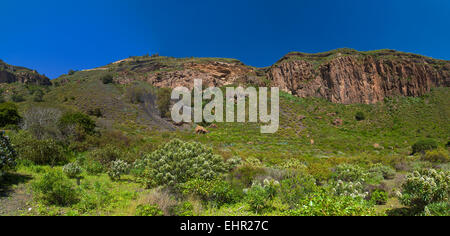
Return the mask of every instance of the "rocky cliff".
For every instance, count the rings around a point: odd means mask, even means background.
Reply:
[[[26,84],[39,85],[51,85],[50,79],[45,76],[40,74],[35,71],[26,68],[9,65],[4,62],[0,60],[0,83],[13,83],[17,82]]]
[[[450,86],[450,61],[437,60],[417,55],[388,50],[384,50],[369,52],[359,52],[348,49],[341,49],[330,52],[317,54],[290,53],[267,70],[267,76],[274,86],[278,86],[285,91],[301,97],[323,97],[333,102],[346,104],[357,103],[375,103],[382,100],[388,96],[420,96],[430,91],[433,87]]]

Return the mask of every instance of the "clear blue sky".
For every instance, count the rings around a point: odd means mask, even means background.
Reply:
[[[192,56],[201,57],[225,57],[239,59],[249,65],[261,67],[271,65],[290,51],[320,52],[343,47],[353,48],[359,50],[370,50],[387,48],[416,53],[446,60],[450,60],[450,1],[446,0],[306,0],[228,0],[224,1],[210,0],[120,0],[76,0],[53,1],[47,0],[2,0],[0,7],[0,58],[11,64],[29,67],[54,78],[72,69],[83,69],[101,66],[130,56],[157,53],[167,56],[184,57]]]

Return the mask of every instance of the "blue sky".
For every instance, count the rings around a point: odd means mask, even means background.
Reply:
[[[157,53],[167,56],[184,57],[219,57],[236,58],[247,64],[260,67],[271,65],[290,51],[319,52],[345,47],[361,50],[370,50],[387,48],[416,53],[450,61],[450,1],[444,0],[419,1],[415,0],[308,0],[229,0],[225,1],[209,0],[120,0],[76,0],[55,1],[45,0],[2,0],[0,19],[0,58],[8,63],[32,68],[53,78],[65,73],[70,69],[85,69],[101,66],[130,56]]]

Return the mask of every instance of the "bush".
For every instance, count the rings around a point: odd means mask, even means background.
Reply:
[[[11,99],[12,101],[17,103],[25,101],[25,97],[24,99],[23,95],[16,93],[15,93],[11,95]]]
[[[103,116],[103,114],[100,108],[96,108],[92,110],[90,110],[88,111],[88,115],[97,117],[98,118]]]
[[[270,202],[275,196],[280,186],[279,182],[272,180],[267,179],[262,183],[264,184],[254,183],[251,188],[245,191],[247,195],[246,198],[246,202],[250,205],[251,209],[257,213],[271,206]]]
[[[338,196],[347,196],[352,198],[356,198],[365,199],[369,194],[370,193],[364,191],[364,187],[362,183],[360,182],[343,182],[342,180],[338,180],[337,182],[332,183],[331,187],[331,192]]]
[[[111,162],[108,172],[109,177],[113,180],[120,180],[121,176],[128,173],[129,169],[130,169],[130,165],[124,161],[120,160],[116,160],[116,161]]]
[[[371,198],[370,198],[373,203],[377,205],[385,205],[387,203],[388,199],[388,194],[383,190],[375,190],[375,191],[371,193]]]
[[[358,121],[362,121],[366,119],[365,114],[362,112],[357,112],[355,115],[355,119]]]
[[[375,210],[365,201],[361,199],[356,199],[346,196],[338,196],[331,194],[324,189],[320,189],[322,190],[317,191],[305,198],[299,201],[299,207],[293,210],[287,211],[285,213],[286,216],[367,216],[376,215]]]
[[[303,198],[315,191],[317,187],[316,184],[316,180],[312,176],[304,174],[298,174],[295,176],[281,181],[280,192],[281,199],[292,207],[296,207],[298,203],[298,200]]]
[[[368,173],[361,167],[356,165],[346,164],[341,164],[336,167],[334,174],[334,178],[340,180],[347,182],[364,182],[366,177],[368,176]]]
[[[212,180],[222,173],[226,172],[226,166],[221,156],[214,155],[211,149],[206,147],[199,143],[187,143],[176,139],[171,141],[161,148],[145,157],[145,163],[146,169],[144,175],[145,180],[148,186],[163,186],[161,185],[173,186],[184,183],[192,179],[201,179]]]
[[[12,146],[8,137],[4,135],[4,132],[0,132],[0,179],[4,173],[5,172],[14,168],[16,165],[15,158],[16,160],[16,153]]]
[[[202,179],[193,179],[181,185],[180,188],[183,195],[195,195],[199,197],[204,201],[212,202],[219,207],[225,204],[231,204],[236,202],[238,198],[238,194],[236,192],[232,187],[231,184],[223,180],[218,179],[216,180],[210,181]]]
[[[172,210],[173,215],[178,216],[195,216],[194,211],[194,207],[192,204],[192,203],[186,201],[174,207]]]
[[[425,152],[430,150],[437,149],[438,147],[438,145],[436,141],[432,139],[422,139],[424,140],[420,140],[413,145],[412,147],[413,153],[412,153],[413,155],[417,153],[425,153]]]
[[[85,133],[90,134],[95,134],[95,130],[96,126],[95,121],[94,121],[87,115],[79,112],[76,112],[72,113],[67,113],[62,116],[59,122],[60,127],[63,129],[68,126],[76,126],[82,129]]]
[[[3,127],[7,125],[18,125],[21,120],[21,117],[19,116],[18,109],[16,105],[12,103],[7,102],[5,103],[1,103],[0,106],[0,127]]]
[[[429,205],[425,207],[424,214],[426,216],[449,216],[450,214],[450,202],[440,202],[438,203],[434,203]]]
[[[371,166],[369,170],[369,173],[377,175],[381,175],[384,179],[392,179],[395,177],[396,173],[395,169],[389,166],[386,166],[380,163],[378,163],[376,164]]]
[[[34,93],[33,97],[33,101],[36,102],[43,102],[44,92],[42,90],[38,90]]]
[[[52,138],[55,139],[63,139],[62,134],[58,126],[58,122],[62,115],[62,112],[59,110],[54,108],[36,107],[31,107],[25,112],[23,120],[22,128],[30,132],[35,138],[40,139]]]
[[[103,148],[94,150],[88,154],[88,159],[96,160],[97,161],[105,167],[109,167],[110,163],[111,163],[117,160],[121,159],[121,153],[115,147],[111,145],[108,145]]]
[[[104,75],[102,78],[103,85],[104,84],[112,84],[114,82],[113,77],[111,74],[106,74],[108,75]]]
[[[65,177],[61,171],[51,170],[44,174],[42,178],[32,184],[33,191],[37,194],[38,199],[42,201],[47,204],[62,206],[68,206],[77,203],[79,199],[79,192],[75,188],[74,184],[70,180]]]
[[[440,202],[444,202],[449,200],[450,188],[450,171],[437,171],[433,169],[424,169],[420,171],[416,171],[411,174],[407,176],[406,181],[402,186],[402,191],[400,195],[400,199],[401,203],[412,208],[421,212],[424,210],[425,206],[435,203]]]
[[[425,161],[427,161],[435,163],[446,163],[450,162],[450,157],[447,150],[443,149],[437,149],[439,150],[435,150],[427,151],[426,153],[423,157],[422,159]]]
[[[171,90],[166,88],[161,88],[163,89],[159,89],[157,93],[157,104],[158,110],[159,110],[162,117],[170,117],[170,113],[171,97]]]
[[[139,205],[136,207],[136,211],[135,216],[164,216],[163,212],[159,209],[157,205]]]
[[[62,170],[64,174],[66,174],[67,177],[72,178],[77,178],[81,175],[82,171],[81,167],[76,163],[70,163],[66,165],[65,165]]]
[[[67,163],[67,159],[64,154],[63,149],[57,142],[52,139],[39,140],[35,139],[30,135],[26,133],[23,133],[14,138],[14,144],[15,144],[20,158],[26,160],[32,161],[34,164],[41,165],[49,165],[53,166]]]

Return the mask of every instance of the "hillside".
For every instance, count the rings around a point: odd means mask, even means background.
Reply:
[[[358,52],[346,49],[317,54],[290,53],[272,66],[265,68],[255,68],[233,59],[209,58],[177,58],[154,56],[133,57],[101,67],[60,76],[49,86],[23,84],[19,81],[0,84],[6,90],[24,98],[14,102],[19,108],[19,113],[25,120],[43,117],[37,124],[38,132],[46,134],[46,139],[36,138],[34,127],[7,127],[12,143],[19,153],[17,170],[0,183],[0,215],[123,215],[156,214],[152,210],[140,212],[142,207],[154,207],[164,215],[415,215],[420,214],[396,193],[402,190],[408,174],[423,168],[449,172],[450,109],[449,62],[394,51]],[[209,133],[200,135],[195,132],[196,124],[175,124],[160,111],[159,102],[165,89],[180,86],[192,87],[194,78],[202,78],[205,85],[222,87],[237,85],[280,86],[283,90],[280,95],[280,130],[274,134],[260,134],[260,123],[219,123],[205,126]],[[61,173],[67,163],[80,167],[81,185],[76,186],[77,179],[65,179],[65,184],[76,189],[72,202],[61,204],[50,202],[31,184],[47,178],[52,173]],[[63,129],[60,122],[53,115],[71,114],[80,111],[95,123],[93,132],[79,131],[80,127]],[[413,146],[423,140],[432,140],[436,150],[430,153],[413,153]],[[192,163],[197,157],[187,160],[167,160],[196,154],[217,159]],[[157,158],[143,165],[161,165],[144,173],[139,167],[146,158]],[[219,168],[207,173],[202,172],[225,160],[228,168]],[[374,200],[376,191],[386,193],[381,203]],[[115,170],[118,159],[121,165],[130,167],[128,171]],[[42,99],[35,100],[36,91],[43,91]],[[176,154],[181,146],[189,151]],[[196,173],[215,176],[205,178]],[[185,176],[190,174],[197,177],[190,179]],[[167,182],[178,174],[180,178]],[[52,158],[60,160],[55,166]]]
[[[33,70],[27,68],[15,66],[7,64],[0,59],[0,83],[13,83],[17,82],[29,85],[51,85],[50,79],[45,76],[40,74]]]

